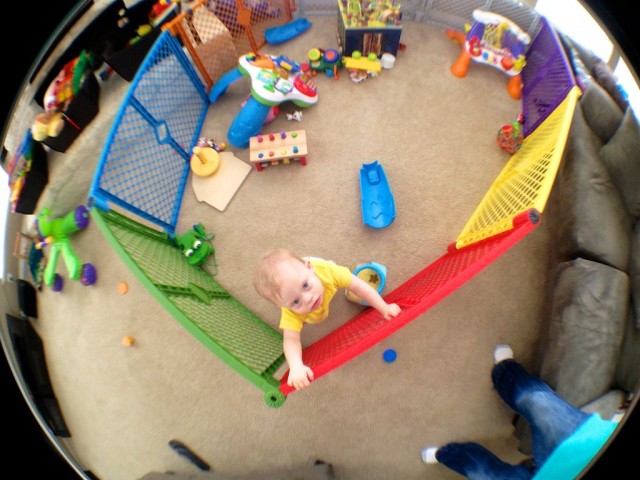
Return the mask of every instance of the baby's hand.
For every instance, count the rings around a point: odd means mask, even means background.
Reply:
[[[386,304],[386,305],[383,312],[382,313],[385,320],[389,320],[389,319],[397,317],[401,311],[401,309],[397,304],[393,303],[394,304]]]
[[[287,381],[288,385],[293,387],[297,390],[301,390],[309,386],[314,377],[313,371],[305,365],[300,365],[302,366],[296,368],[290,369],[289,375]]]

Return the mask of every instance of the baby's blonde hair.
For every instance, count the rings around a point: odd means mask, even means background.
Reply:
[[[262,257],[259,262],[255,271],[253,281],[254,287],[258,293],[263,297],[276,305],[279,305],[280,285],[280,277],[276,266],[283,261],[297,261],[305,263],[304,259],[287,249],[281,248],[268,251]]]

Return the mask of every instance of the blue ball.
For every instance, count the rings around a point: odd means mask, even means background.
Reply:
[[[397,354],[395,350],[391,349],[386,349],[383,354],[383,358],[387,363],[391,363],[395,361],[397,357]]]

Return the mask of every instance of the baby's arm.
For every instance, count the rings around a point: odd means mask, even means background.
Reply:
[[[355,275],[354,274],[348,290],[354,294],[381,313],[386,320],[397,316],[401,310],[397,304],[387,304],[374,288],[369,284]]]
[[[283,335],[283,350],[289,366],[289,374],[287,382],[289,386],[292,386],[298,390],[308,387],[314,378],[313,370],[302,363],[302,347],[300,337],[300,332],[285,329]]]

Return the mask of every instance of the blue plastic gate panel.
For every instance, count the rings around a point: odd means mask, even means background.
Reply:
[[[108,212],[112,205],[116,205],[158,225],[169,234],[174,235],[180,207],[189,171],[189,160],[205,119],[209,105],[206,89],[178,42],[169,32],[165,31],[160,35],[139,69],[124,99],[105,144],[89,194],[89,204]]]

